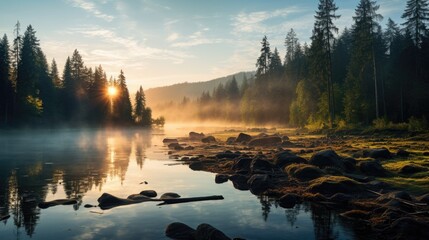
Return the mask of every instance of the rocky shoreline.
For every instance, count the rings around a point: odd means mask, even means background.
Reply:
[[[305,201],[322,204],[341,212],[340,216],[356,223],[373,232],[378,239],[429,239],[429,189],[420,188],[418,192],[399,187],[388,182],[397,177],[429,172],[429,160],[424,159],[418,164],[407,162],[396,171],[392,171],[383,167],[389,164],[409,160],[410,156],[428,156],[428,146],[425,138],[412,137],[413,143],[405,142],[400,138],[388,136],[379,137],[369,136],[342,136],[338,137],[298,135],[292,137],[282,134],[262,133],[255,135],[230,131],[226,134],[215,134],[207,136],[202,133],[190,132],[188,137],[164,139],[164,144],[170,149],[169,153],[171,157],[197,171],[207,171],[216,173],[215,182],[220,184],[230,180],[237,190],[247,190],[258,196],[274,197],[281,207],[290,208]]]

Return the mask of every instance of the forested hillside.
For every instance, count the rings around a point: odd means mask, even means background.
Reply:
[[[168,109],[177,109],[181,111],[170,111],[176,120],[181,116],[186,119],[234,121],[245,123],[259,124],[274,123],[299,127],[310,126],[319,127],[385,125],[410,122],[426,128],[429,115],[429,36],[427,26],[429,19],[429,4],[427,0],[408,0],[402,16],[402,23],[396,23],[389,18],[385,26],[379,25],[383,17],[376,1],[370,0],[359,0],[353,18],[353,25],[340,30],[335,26],[335,21],[344,16],[336,14],[337,8],[334,0],[320,0],[316,10],[311,44],[301,44],[293,29],[286,33],[284,41],[286,53],[282,56],[277,48],[271,49],[267,35],[262,38],[260,49],[260,55],[256,60],[256,79],[244,86],[239,86],[242,91],[230,92],[221,84],[212,92],[202,92],[200,97],[194,101],[175,102],[163,108],[168,115]]]

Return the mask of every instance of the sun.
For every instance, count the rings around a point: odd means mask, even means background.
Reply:
[[[112,97],[116,96],[117,94],[117,88],[113,86],[109,86],[108,88],[108,92],[107,90],[109,96]]]

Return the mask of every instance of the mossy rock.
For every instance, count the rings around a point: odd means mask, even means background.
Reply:
[[[324,174],[322,170],[312,165],[306,164],[291,164],[285,168],[285,172],[291,177],[297,179],[301,181],[307,181],[315,179],[323,176]]]
[[[320,193],[326,195],[333,195],[337,193],[345,193],[350,194],[362,192],[364,189],[363,185],[352,179],[342,176],[324,176],[311,181],[307,191],[314,193]]]

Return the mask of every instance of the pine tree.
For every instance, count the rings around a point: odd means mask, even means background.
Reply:
[[[232,101],[236,101],[238,100],[240,96],[240,92],[238,86],[235,76],[233,76],[231,81],[229,81],[226,87],[227,95],[229,100]]]
[[[9,44],[7,36],[6,37],[6,33],[0,41],[0,125],[8,125],[12,116],[13,104],[13,97],[14,93],[12,85],[10,71],[11,65],[11,61],[9,51]]]
[[[285,65],[291,62],[295,59],[296,52],[298,44],[298,39],[296,34],[293,28],[291,28],[291,29],[287,34],[285,40],[286,54],[284,63]]]
[[[38,52],[39,46],[39,42],[35,35],[35,31],[30,24],[27,28],[23,38],[18,67],[16,84],[17,104],[17,113],[20,120],[25,121],[31,121],[32,117],[40,115],[42,111],[42,103],[38,95],[38,90],[36,87],[37,80],[39,79],[39,72],[38,65],[39,57]]]
[[[272,55],[270,67],[269,72],[275,76],[279,76],[282,73],[283,67],[280,56],[278,51],[276,47]]]
[[[72,71],[71,60],[69,56],[66,60],[63,72],[63,87],[62,92],[63,92],[62,96],[63,108],[62,108],[64,112],[63,111],[64,120],[69,121],[71,121],[71,119],[75,111],[76,105],[75,107],[76,102],[75,97],[75,84],[72,77]]]
[[[107,90],[108,86],[107,80],[103,69],[101,65],[95,69],[93,76],[93,80],[91,85],[88,91],[88,97],[91,110],[90,113],[90,120],[94,123],[100,124],[104,123],[109,119],[107,119],[109,112],[109,102]],[[89,73],[93,71],[91,70]],[[88,74],[91,75],[93,74]]]
[[[316,18],[315,26],[320,32],[322,38],[321,39],[323,48],[326,53],[327,65],[327,85],[329,104],[330,125],[332,126],[335,120],[335,101],[333,84],[332,79],[332,58],[331,54],[332,46],[334,39],[333,32],[337,33],[338,29],[333,23],[333,19],[337,19],[341,16],[334,13],[338,8],[335,4],[333,0],[320,0],[318,8],[318,11],[316,11],[315,20]]]
[[[261,53],[260,57],[257,59],[256,68],[257,66],[256,76],[259,77],[267,73],[268,73],[271,62],[271,54],[270,45],[268,41],[266,36],[263,37],[261,44],[262,46],[260,51]]]
[[[402,16],[405,20],[403,24],[406,30],[412,33],[414,42],[417,47],[420,48],[424,37],[427,36],[427,31],[426,24],[429,20],[429,4],[428,0],[408,0],[405,11]]]
[[[52,78],[50,77],[48,64],[45,55],[39,47],[37,51],[38,59],[38,69],[39,73],[38,74],[39,78],[36,84],[37,88],[39,91],[39,95],[42,102],[43,109],[42,118],[43,123],[51,125],[55,123],[57,111],[56,106],[56,100],[55,87]]]
[[[18,73],[18,67],[20,59],[22,44],[22,40],[23,40],[20,32],[21,30],[19,21],[17,21],[17,22],[14,29],[14,33],[15,37],[13,42],[12,57],[12,75],[11,80],[14,86],[16,86],[17,77]]]
[[[116,114],[118,123],[121,124],[130,124],[132,121],[132,107],[128,90],[127,88],[126,79],[122,70],[121,70],[117,80],[118,82],[118,96],[115,102],[114,103],[114,114]]]
[[[56,62],[54,58],[52,61],[49,75],[53,82],[55,86],[55,87],[60,88],[64,87],[63,86],[63,82],[62,82],[60,77],[59,76],[58,68]]]

